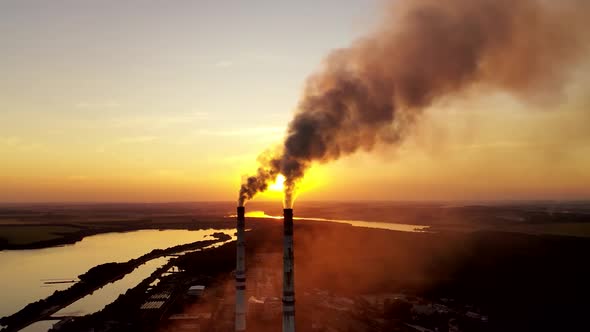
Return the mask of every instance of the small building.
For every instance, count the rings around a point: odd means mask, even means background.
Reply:
[[[436,309],[431,305],[427,304],[417,304],[413,306],[412,311],[414,314],[426,316],[432,315],[436,313]]]
[[[432,305],[436,311],[437,312],[443,314],[447,314],[452,311],[450,309],[450,308],[445,305],[441,304],[436,304],[436,303]]]
[[[156,301],[167,301],[170,299],[171,295],[171,293],[169,292],[161,292],[153,294],[149,297],[149,300]]]
[[[466,315],[466,317],[476,320],[479,320],[483,322],[487,322],[488,321],[488,317],[472,311],[468,311],[465,315]]]
[[[410,328],[413,330],[411,331],[424,332],[434,332],[433,330],[417,325],[408,324],[406,323],[405,325]]]
[[[165,302],[166,301],[147,301],[139,308],[142,310],[159,310],[164,306]]]
[[[202,296],[205,290],[205,286],[201,285],[195,285],[190,287],[187,293],[187,295],[192,296]]]

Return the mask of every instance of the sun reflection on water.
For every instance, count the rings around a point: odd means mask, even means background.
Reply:
[[[372,221],[356,220],[335,219],[311,217],[294,217],[295,220],[322,221],[328,222],[343,223],[351,225],[355,227],[362,227],[383,229],[390,230],[410,232],[427,232],[429,227],[430,226],[396,223]],[[283,216],[274,216],[266,214],[264,211],[259,210],[255,211],[246,212],[245,217],[249,218],[272,219],[283,219]],[[230,215],[229,218],[235,218],[237,215]]]

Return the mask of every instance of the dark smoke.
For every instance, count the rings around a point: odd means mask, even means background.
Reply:
[[[377,144],[395,144],[404,140],[424,110],[438,100],[469,90],[499,89],[526,100],[533,100],[546,94],[558,95],[567,78],[567,74],[586,51],[590,26],[586,23],[590,18],[590,2],[586,0],[445,0],[397,0],[389,7],[383,23],[375,32],[357,41],[349,48],[336,50],[328,56],[321,70],[309,78],[297,111],[289,126],[281,151],[262,165],[257,174],[241,186],[240,199],[250,199],[255,194],[266,189],[268,183],[280,173],[286,177],[285,205],[290,208],[295,185],[314,162],[325,163],[361,150],[370,151]]]
[[[272,157],[275,153],[269,150],[259,156],[258,161],[260,165],[255,175],[246,178],[240,189],[238,201],[238,206],[244,206],[245,202],[253,198],[256,193],[265,191],[268,187],[269,183],[273,182],[279,174],[280,170],[280,160]]]

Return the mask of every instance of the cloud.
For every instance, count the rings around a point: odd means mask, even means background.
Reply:
[[[13,136],[6,137],[0,137],[0,148],[9,151],[37,152],[44,150],[46,146],[42,143],[28,140],[24,140],[19,137]]]
[[[120,103],[113,101],[105,101],[93,102],[83,101],[75,104],[74,106],[79,109],[111,109],[118,108],[122,105]]]
[[[145,143],[154,141],[158,139],[158,137],[156,136],[134,136],[130,137],[125,137],[118,140],[119,143],[126,144]]]
[[[199,121],[205,120],[209,118],[209,113],[205,112],[192,112],[184,114],[145,115],[139,116],[126,116],[113,119],[113,127],[138,127],[147,128],[145,127],[159,128],[172,125],[192,123]]]
[[[17,145],[21,142],[21,139],[15,136],[9,136],[7,137],[0,137],[0,146],[11,147],[13,147]]]
[[[210,136],[229,137],[235,137],[239,136],[246,137],[258,136],[269,135],[281,134],[285,132],[285,127],[281,126],[274,127],[262,127],[242,128],[219,130],[217,131],[213,130],[203,129],[196,132],[200,135]]]
[[[527,142],[513,141],[498,141],[496,142],[483,143],[469,144],[461,145],[457,145],[456,148],[461,149],[476,149],[474,150],[483,149],[524,149],[529,148],[533,145]]]
[[[235,64],[231,61],[227,60],[221,60],[217,62],[213,65],[216,67],[222,68],[226,68],[234,65]]]
[[[283,64],[292,58],[284,55],[266,51],[259,50],[257,51],[251,51],[242,53],[241,57],[245,59],[249,60],[253,62],[268,63],[274,63]]]
[[[213,66],[219,68],[226,68],[234,66],[240,64],[274,64],[283,65],[294,58],[288,56],[274,53],[266,51],[256,50],[258,51],[247,51],[241,52],[235,56],[238,60],[238,61],[227,59],[222,59],[218,61],[213,63]]]
[[[234,165],[239,164],[246,164],[251,162],[252,160],[252,154],[238,154],[234,155],[228,155],[220,159],[219,162],[225,164],[230,164]]]
[[[71,175],[67,177],[67,180],[70,181],[76,182],[88,180],[89,178],[89,176],[83,175]]]
[[[186,173],[182,170],[174,169],[159,169],[154,171],[154,174],[159,177],[170,178],[181,178],[186,177]]]
[[[160,117],[159,122],[162,123],[169,124],[188,123],[200,120],[204,120],[209,118],[209,113],[205,112],[192,112],[188,114],[178,115],[173,115]]]

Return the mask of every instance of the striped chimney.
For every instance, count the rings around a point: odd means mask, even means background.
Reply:
[[[293,241],[293,209],[284,209],[284,245],[283,268],[284,275],[283,276],[283,296],[282,300],[283,306],[283,332],[295,332],[295,304],[294,281],[294,264]]]
[[[245,209],[242,205],[237,208],[237,255],[235,279],[236,281],[236,296],[235,319],[235,331],[246,331],[246,296],[245,292],[246,286],[245,261],[245,242],[244,238],[245,228]]]

